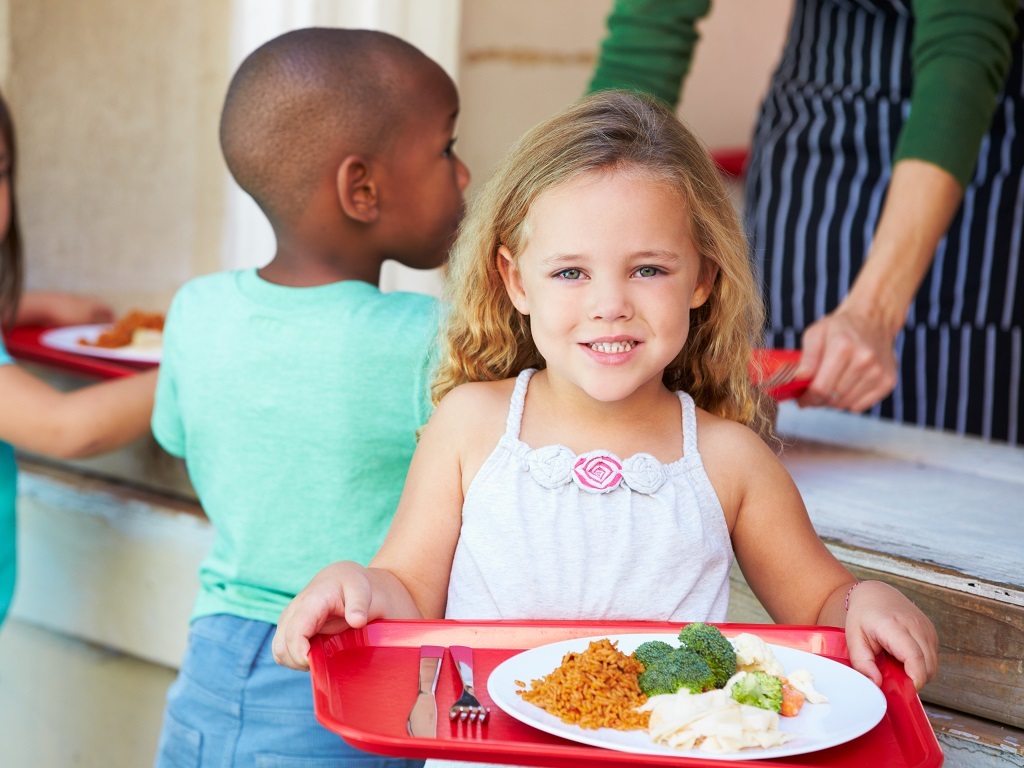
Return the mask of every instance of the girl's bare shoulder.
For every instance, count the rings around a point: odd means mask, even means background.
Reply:
[[[495,381],[465,383],[454,388],[445,395],[437,406],[437,413],[450,412],[464,418],[492,413],[497,408],[503,408],[506,412],[515,384],[515,378]]]
[[[698,407],[696,411],[697,420],[698,448],[703,458],[707,459],[721,454],[727,456],[739,451],[744,455],[769,456],[774,455],[768,446],[752,429],[741,423],[715,415]]]
[[[446,394],[439,403],[431,420],[449,432],[467,435],[483,433],[489,435],[496,431],[498,436],[504,431],[509,405],[515,384],[515,378],[489,382],[475,382],[459,385]]]
[[[778,481],[782,475],[789,476],[773,451],[758,434],[743,424],[717,416],[697,408],[697,443],[703,466],[731,522],[749,488],[764,481]]]

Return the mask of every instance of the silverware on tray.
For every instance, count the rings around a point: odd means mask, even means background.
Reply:
[[[444,650],[441,646],[423,645],[420,650],[420,659],[418,669],[418,692],[407,721],[407,730],[410,736],[436,738],[437,710],[435,696],[435,692]]]
[[[463,685],[462,693],[449,710],[449,716],[451,720],[456,720],[483,723],[486,719],[490,710],[481,705],[475,694],[473,674],[472,649],[465,646],[450,646],[449,649],[451,653]]]

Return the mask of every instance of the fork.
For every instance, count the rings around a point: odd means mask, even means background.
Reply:
[[[768,376],[760,382],[760,386],[763,390],[768,391],[786,384],[793,380],[799,365],[797,361],[790,360],[783,363]]]
[[[450,651],[463,685],[463,690],[458,699],[454,702],[449,711],[449,716],[452,721],[457,719],[463,722],[484,722],[488,717],[489,709],[481,705],[475,694],[473,676],[472,649],[465,646],[450,646]]]

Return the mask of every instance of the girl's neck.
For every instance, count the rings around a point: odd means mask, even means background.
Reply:
[[[610,402],[598,401],[572,385],[549,375],[548,371],[542,370],[533,376],[527,393],[520,439],[535,448],[556,443],[564,445],[578,454],[597,449],[609,450],[624,458],[640,452],[652,454],[665,464],[682,457],[681,408],[678,397],[658,381],[648,383],[627,398]]]

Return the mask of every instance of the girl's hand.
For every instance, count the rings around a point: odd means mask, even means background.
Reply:
[[[19,325],[63,326],[72,325],[107,323],[114,319],[114,312],[107,304],[84,295],[62,292],[25,292],[19,305],[14,324]]]
[[[846,637],[852,666],[878,685],[882,684],[882,676],[875,662],[876,654],[884,650],[902,663],[907,673],[918,691],[936,674],[938,665],[938,638],[933,624],[912,602],[896,589],[876,580],[859,583],[849,595],[849,609],[846,619]]]
[[[364,627],[368,620],[372,591],[369,571],[357,563],[345,561],[332,564],[321,570],[312,580],[288,605],[281,614],[272,644],[273,656],[278,664],[298,670],[309,670],[308,656],[311,638],[318,633],[335,633],[346,629]]]

